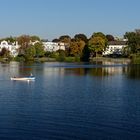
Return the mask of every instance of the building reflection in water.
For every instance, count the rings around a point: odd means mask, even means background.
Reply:
[[[90,64],[81,64],[57,63],[39,63],[41,64],[30,63],[32,64],[28,63],[29,64],[23,63],[15,62],[11,62],[8,64],[4,64],[0,63],[0,67],[1,79],[8,76],[9,77],[14,76],[22,76],[27,75],[31,73],[36,74],[47,76],[53,76],[55,77],[59,72],[59,76],[73,75],[78,76],[82,76],[86,75],[91,76],[107,76],[120,75],[124,74],[129,78],[140,78],[140,65],[134,65],[109,62],[102,62]],[[8,72],[8,75],[7,74]]]
[[[125,73],[127,73],[128,67],[127,69],[127,65],[122,64],[118,63],[117,64],[112,62],[101,62],[97,63],[95,65],[95,63],[89,68],[88,69],[85,65],[85,69],[84,66],[81,68],[69,68],[65,69],[65,73],[68,74],[74,74],[78,76],[78,75],[80,76],[84,75],[97,76],[106,76],[117,75]]]

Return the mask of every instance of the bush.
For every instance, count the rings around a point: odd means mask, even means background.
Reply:
[[[75,58],[75,62],[80,62],[80,57],[76,56]]]
[[[66,57],[65,60],[67,62],[75,62],[75,58],[73,57]]]
[[[80,57],[65,57],[65,61],[68,62],[80,62]]]
[[[65,55],[66,57],[65,52],[66,51],[60,50],[59,50],[56,52],[60,55],[57,56],[57,60],[61,62],[65,61]]]
[[[132,61],[132,64],[140,64],[140,54],[132,54],[130,57]]]
[[[18,56],[14,58],[14,60],[20,62],[24,62],[25,60],[26,59],[22,56]]]

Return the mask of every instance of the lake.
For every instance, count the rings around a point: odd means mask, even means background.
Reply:
[[[33,63],[26,64],[15,62],[10,62],[9,64],[5,64],[0,63],[0,139],[3,140],[138,140],[140,137],[140,65],[133,65],[117,63],[94,63],[90,64],[86,63],[57,63],[59,62]],[[36,81],[11,81],[9,77],[16,76],[25,76],[31,73],[36,76]]]

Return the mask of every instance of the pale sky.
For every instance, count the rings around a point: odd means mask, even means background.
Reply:
[[[140,28],[140,0],[1,0],[0,7],[0,38],[12,36],[17,36],[25,34],[30,35],[36,35],[42,38],[51,40],[55,38],[59,38],[62,35],[68,35],[72,37],[76,34],[81,33],[85,34],[88,38],[95,32],[102,32],[105,34],[111,34],[115,36],[119,36],[121,37],[128,31],[133,31],[136,29]]]

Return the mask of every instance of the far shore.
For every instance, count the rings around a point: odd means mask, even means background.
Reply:
[[[111,58],[107,57],[109,58],[105,57],[95,57],[91,59],[89,63],[96,62],[103,62],[112,63],[116,63],[129,64],[131,61],[131,59],[127,58]],[[42,63],[45,62],[58,62],[60,61],[58,61],[54,58],[45,57],[41,58],[37,58],[32,61],[36,63],[40,62]],[[9,61],[6,59],[0,59],[0,62],[4,63],[8,62],[13,61],[15,60],[9,60]],[[60,62],[62,62],[78,62],[73,59],[70,60],[72,61],[69,61],[65,60]],[[20,62],[25,62],[23,61],[17,61]],[[27,60],[26,62],[28,62]]]
[[[100,62],[98,61],[107,62],[122,63],[130,63],[131,61],[131,59],[127,58],[116,58],[102,57],[95,57],[91,59],[91,62],[97,61]]]

